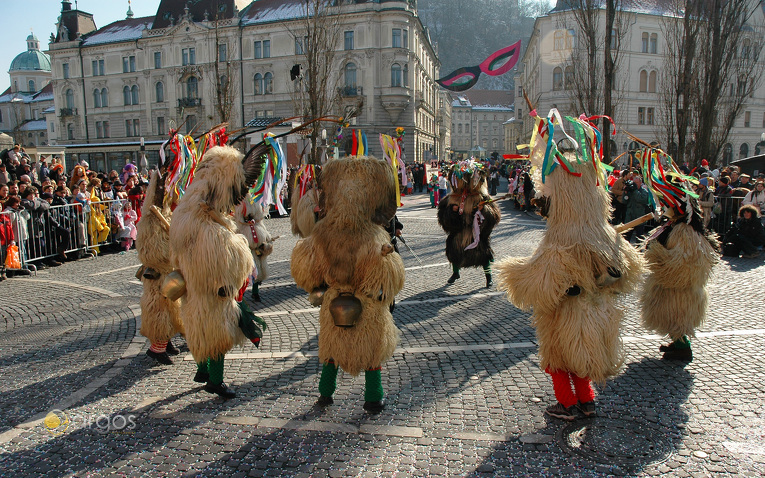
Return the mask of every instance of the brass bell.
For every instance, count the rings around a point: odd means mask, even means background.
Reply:
[[[324,296],[327,290],[327,286],[321,286],[316,288],[309,294],[308,299],[312,306],[322,306]]]
[[[175,270],[166,276],[161,289],[162,294],[167,298],[174,301],[183,296],[186,292],[186,282],[179,270]]]
[[[136,272],[135,277],[139,280],[142,278],[144,270],[145,270],[146,266],[145,266],[142,264],[141,264]]]
[[[331,301],[330,306],[330,311],[335,326],[347,328],[353,327],[356,323],[361,315],[363,309],[360,300],[350,293],[342,293]]]
[[[143,271],[143,275],[142,273],[143,278],[151,280],[157,280],[160,276],[160,272],[150,267],[146,267]]]

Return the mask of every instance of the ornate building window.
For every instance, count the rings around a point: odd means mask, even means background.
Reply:
[[[189,99],[194,99],[198,98],[198,78],[192,76],[187,79],[186,85],[186,97]]]
[[[75,108],[74,107],[74,97],[73,90],[71,89],[67,89],[65,93],[65,100],[66,108],[71,109]]]
[[[162,82],[161,81],[156,83],[155,87],[156,99],[157,102],[160,103],[165,101],[164,96],[164,86]]]
[[[132,104],[134,105],[138,105],[140,101],[139,100],[139,89],[137,85],[133,85],[131,89],[131,96]]]
[[[94,108],[101,108],[101,94],[99,89],[95,89],[93,93],[94,101]]]
[[[398,87],[402,86],[402,71],[401,67],[398,63],[394,63],[391,67],[391,87]]]
[[[263,76],[264,89],[263,87],[264,93],[265,94],[273,94],[273,77],[272,73],[268,72]]]
[[[563,89],[563,71],[560,67],[556,67],[553,71],[553,90],[558,91]]]
[[[254,95],[262,95],[263,93],[263,78],[261,74],[260,73],[256,73],[254,77]]]
[[[108,91],[105,87],[101,91],[101,106],[105,108],[109,106],[108,95]]]
[[[344,71],[344,80],[345,88],[356,88],[357,81],[356,76],[356,65],[351,62],[346,64]]]

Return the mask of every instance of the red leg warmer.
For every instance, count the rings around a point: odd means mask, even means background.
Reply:
[[[553,382],[554,391],[557,401],[567,408],[577,404],[577,399],[572,390],[571,381],[568,372],[563,371],[553,372],[546,370],[546,372],[550,374]]]
[[[572,373],[571,374],[571,378],[573,382],[577,397],[580,402],[585,403],[594,401],[595,396],[594,392],[592,388],[590,379],[586,377],[579,377]]]

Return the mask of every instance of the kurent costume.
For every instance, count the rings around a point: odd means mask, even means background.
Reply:
[[[451,284],[459,278],[461,267],[483,267],[486,279],[486,288],[492,285],[491,264],[494,259],[493,251],[490,245],[490,235],[494,227],[500,220],[500,210],[488,194],[486,182],[486,172],[482,165],[470,159],[453,165],[449,172],[449,180],[452,186],[452,192],[441,199],[438,206],[438,222],[448,235],[446,242],[446,257],[452,265],[453,273],[447,282]]]
[[[705,228],[703,215],[698,203],[696,194],[691,191],[690,184],[697,179],[674,172],[665,172],[661,160],[672,162],[671,158],[660,150],[647,148],[638,155],[646,184],[664,209],[663,223],[651,232],[645,241],[645,257],[649,271],[640,296],[642,322],[646,328],[668,336],[673,340],[671,344],[659,347],[664,359],[673,360],[692,361],[690,338],[706,318],[708,297],[706,286],[718,257],[719,243],[715,234]]]
[[[265,328],[265,323],[251,313],[244,303],[236,303],[240,293],[254,267],[252,256],[246,238],[238,233],[234,220],[229,216],[243,199],[249,185],[253,184],[261,172],[262,161],[259,155],[247,156],[243,168],[241,152],[227,146],[216,146],[209,149],[202,157],[194,173],[194,180],[186,190],[174,212],[170,230],[171,261],[185,281],[186,291],[180,302],[188,346],[199,367],[194,380],[205,384],[205,390],[228,399],[236,395],[223,382],[224,354],[247,339],[258,345],[262,334],[259,325]]]
[[[136,250],[142,265],[138,274],[143,284],[143,293],[141,299],[141,334],[149,339],[151,345],[146,354],[163,364],[170,365],[172,361],[167,354],[174,355],[180,352],[172,345],[171,338],[178,333],[183,333],[183,326],[180,316],[180,301],[166,298],[161,291],[164,279],[174,270],[170,261],[169,238],[169,230],[165,221],[169,222],[172,213],[169,208],[163,207],[164,189],[164,181],[159,172],[153,172],[144,203],[143,220],[137,224]],[[152,206],[158,207],[162,219],[151,211]]]
[[[267,207],[260,203],[253,203],[252,195],[248,193],[241,205],[236,208],[235,217],[239,233],[247,239],[255,267],[251,275],[253,279],[252,286],[252,299],[256,302],[261,302],[259,291],[259,286],[268,276],[268,269],[267,258],[273,251],[274,240],[267,230],[263,221],[266,215]]]
[[[292,208],[290,216],[291,230],[293,234],[303,238],[308,237],[311,233],[316,222],[319,218],[319,197],[320,193],[319,182],[321,172],[320,168],[315,165],[303,165],[295,175],[292,195],[296,198],[291,201]]]
[[[319,386],[320,398],[318,404],[323,406],[331,404],[336,385],[338,367],[354,376],[365,370],[366,385],[364,409],[371,413],[378,413],[384,408],[381,368],[383,362],[392,356],[399,339],[399,332],[388,309],[405,282],[403,260],[394,251],[384,227],[394,216],[397,206],[397,194],[392,166],[384,161],[371,158],[350,157],[328,161],[322,174],[322,202],[325,216],[316,223],[310,236],[297,242],[291,257],[291,272],[298,286],[309,292],[313,303],[320,303],[319,359],[324,363]]]
[[[619,331],[624,313],[614,305],[616,293],[631,291],[643,272],[641,256],[610,224],[610,197],[606,187],[606,168],[600,161],[600,135],[586,120],[567,117],[565,127],[573,128],[578,146],[575,153],[562,154],[555,146],[564,133],[564,123],[555,109],[545,119],[531,112],[537,121],[532,139],[530,160],[534,167],[535,185],[541,197],[535,201],[547,221],[547,229],[537,249],[531,257],[502,259],[498,265],[498,289],[506,291],[511,302],[525,311],[533,307],[532,321],[538,339],[540,365],[552,378],[557,403],[545,410],[548,415],[567,420],[575,419],[574,408],[576,404],[586,417],[595,415],[594,393],[590,381],[602,382],[616,373],[623,361]]]

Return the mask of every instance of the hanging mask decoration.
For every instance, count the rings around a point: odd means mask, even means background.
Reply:
[[[495,52],[483,61],[480,65],[476,66],[460,68],[444,77],[435,81],[447,90],[459,92],[472,88],[477,82],[482,72],[492,76],[498,76],[506,73],[516,65],[520,58],[521,40],[507,47],[501,49]]]

